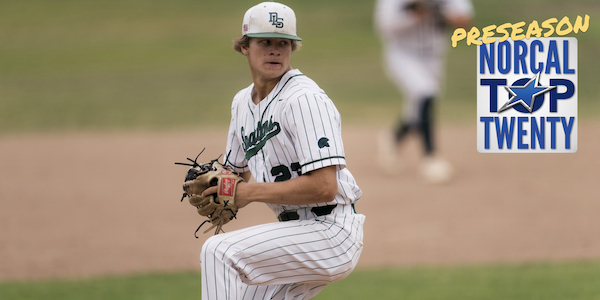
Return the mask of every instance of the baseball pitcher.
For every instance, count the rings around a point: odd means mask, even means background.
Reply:
[[[211,236],[203,245],[200,257],[202,273],[202,299],[311,299],[329,283],[343,279],[355,268],[363,247],[363,225],[365,216],[356,212],[355,205],[363,194],[347,167],[342,139],[340,114],[325,92],[312,80],[297,69],[291,67],[291,54],[300,47],[301,38],[296,35],[296,18],[292,8],[276,2],[264,2],[250,8],[243,17],[242,36],[234,41],[234,49],[246,57],[253,82],[234,96],[231,108],[231,120],[223,163],[216,161],[202,165],[193,160],[184,185],[185,194],[201,215],[207,216],[218,234]],[[252,202],[266,203],[273,211],[278,221],[234,231],[222,233],[221,226],[235,218],[236,212]]]

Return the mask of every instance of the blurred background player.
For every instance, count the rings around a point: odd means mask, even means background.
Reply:
[[[375,26],[382,42],[384,67],[387,75],[401,91],[404,97],[402,115],[397,125],[391,129],[385,130],[379,135],[379,164],[388,174],[397,174],[402,167],[398,151],[401,144],[405,141],[408,134],[416,134],[422,140],[424,156],[420,168],[421,175],[426,179],[433,182],[441,182],[450,179],[452,172],[451,165],[436,155],[433,121],[434,104],[440,93],[443,78],[444,58],[449,39],[446,30],[460,27],[469,28],[474,9],[470,0],[377,0],[375,8]]]

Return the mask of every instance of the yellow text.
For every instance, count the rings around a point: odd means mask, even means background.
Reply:
[[[481,30],[476,27],[472,27],[468,32],[463,28],[457,28],[453,33],[451,37],[452,47],[456,47],[459,41],[465,40],[467,45],[477,45],[493,43],[497,41],[502,42],[510,37],[513,40],[528,39],[532,37],[538,38],[542,37],[549,37],[556,33],[560,37],[574,32],[576,35],[579,31],[584,32],[588,31],[590,18],[586,13],[585,17],[577,16],[573,25],[567,16],[563,17],[560,21],[556,18],[550,18],[542,22],[541,24],[534,20],[527,26],[526,22],[510,23],[505,23],[498,26],[494,25],[490,25],[482,28]]]

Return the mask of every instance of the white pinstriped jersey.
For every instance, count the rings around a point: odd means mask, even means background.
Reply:
[[[444,17],[456,16],[470,17],[473,13],[471,0],[376,0],[374,17],[375,25],[382,42],[383,52],[384,68],[388,76],[405,95],[403,110],[403,116],[406,122],[414,124],[419,123],[421,116],[420,108],[425,99],[438,95],[442,87],[444,61],[446,49],[450,40],[447,36],[445,27],[440,26],[440,20],[432,13],[420,18],[414,11],[408,9],[408,5],[420,2],[439,6],[440,12]]]
[[[331,202],[297,206],[268,204],[277,216],[284,211],[296,211],[298,219],[268,223],[212,236],[204,243],[200,257],[202,268],[202,299],[211,300],[223,299],[258,300],[311,299],[329,283],[345,278],[357,265],[363,246],[363,227],[365,216],[355,212],[351,205],[361,197],[362,193],[346,166],[341,135],[340,115],[332,102],[316,83],[297,70],[291,70],[284,75],[267,97],[257,104],[253,103],[251,97],[252,85],[240,91],[234,98],[232,105],[232,116],[227,144],[225,162],[237,172],[250,171],[257,182],[278,182],[298,177],[305,173],[327,166],[337,166],[338,193]],[[329,214],[318,215],[309,208],[323,205],[337,204]]]
[[[268,204],[276,215],[285,210],[294,210],[305,207],[333,204],[353,204],[363,195],[346,165],[341,134],[341,117],[333,103],[321,88],[312,80],[297,70],[291,70],[284,75],[267,97],[257,104],[253,103],[251,96],[253,84],[237,93],[232,102],[232,116],[228,136],[226,152],[226,163],[239,173],[250,170],[256,182],[275,182],[288,180],[317,169],[333,165],[337,165],[338,193],[331,202],[299,206],[289,205]]]
[[[470,0],[376,0],[374,20],[376,29],[381,36],[383,42],[393,47],[397,47],[414,54],[433,56],[441,55],[450,40],[446,35],[445,28],[438,25],[440,21],[434,14],[430,13],[424,18],[418,16],[412,11],[406,8],[411,4],[417,3],[421,2],[430,6],[438,6],[440,14],[445,17],[456,16],[472,17],[473,13],[473,6]]]

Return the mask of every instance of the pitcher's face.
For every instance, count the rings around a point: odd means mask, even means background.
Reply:
[[[279,78],[284,74],[291,69],[290,62],[291,61],[292,47],[291,40],[278,38],[252,38],[248,47],[246,48],[242,47],[242,53],[247,57],[253,77],[258,76],[258,79],[264,79],[269,80]]]

